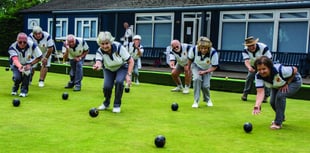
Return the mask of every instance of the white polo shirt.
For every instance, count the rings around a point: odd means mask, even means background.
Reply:
[[[76,39],[76,43],[74,48],[69,47],[68,49],[69,51],[68,57],[69,59],[73,59],[78,56],[82,55],[84,51],[88,51],[89,49],[89,47],[86,41],[81,38],[76,38],[75,41]],[[62,52],[65,53],[66,51],[66,47],[63,46],[62,48]]]
[[[15,42],[10,46],[8,51],[10,58],[11,59],[16,56],[18,57],[20,63],[23,65],[31,63],[33,60],[34,59],[35,59],[42,56],[42,53],[39,47],[31,41],[27,41],[27,45],[26,45],[25,49],[23,49],[19,48],[17,42]]]
[[[177,61],[178,64],[182,66],[185,66],[187,64],[188,60],[188,53],[191,48],[191,45],[187,44],[183,44],[182,42],[180,52],[175,52],[170,46],[171,50],[169,56],[169,60],[172,61]]]
[[[131,56],[123,45],[118,42],[113,42],[111,47],[111,55],[110,55],[99,48],[98,49],[96,53],[96,61],[101,61],[103,64],[105,69],[107,69],[114,72],[115,71],[116,71],[122,66],[127,63]]]
[[[42,54],[46,54],[47,50],[49,47],[53,47],[54,46],[54,42],[53,40],[47,32],[43,31],[42,34],[42,38],[40,40],[36,40],[33,34],[34,33],[30,33],[28,36],[28,40],[32,41],[33,42],[37,45],[38,45],[38,46],[42,52]]]
[[[251,67],[252,66],[254,66],[254,63],[257,58],[261,56],[266,56],[271,59],[272,59],[272,56],[270,51],[268,47],[263,43],[258,42],[256,45],[256,51],[253,53],[249,51],[247,46],[245,46],[244,51],[242,53],[243,59],[246,60],[250,60]]]
[[[188,58],[190,60],[194,63],[200,68],[205,70],[208,69],[213,66],[218,66],[219,64],[219,59],[217,51],[213,48],[211,48],[211,50],[209,54],[203,55],[202,56],[201,52],[198,52],[198,48],[197,45],[194,47],[189,51]]]
[[[256,88],[262,88],[265,86],[269,88],[278,88],[282,87],[293,74],[294,70],[292,66],[284,66],[280,64],[274,64],[274,66],[270,73],[271,73],[271,77],[265,78],[263,78],[258,72],[256,75],[255,80],[256,84]]]
[[[129,43],[129,47],[128,51],[131,56],[134,60],[136,60],[140,58],[140,56],[138,56],[138,52],[136,48],[135,50],[134,44],[135,43],[131,42]],[[139,46],[141,54],[142,55],[144,51],[143,46],[140,44]]]
[[[133,34],[133,28],[134,27],[130,26],[126,29],[124,36],[124,40],[123,45],[125,46],[129,45],[129,44],[132,40],[131,41]]]

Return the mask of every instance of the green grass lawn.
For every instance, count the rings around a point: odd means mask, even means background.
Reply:
[[[111,108],[100,112],[98,117],[92,119],[88,113],[90,108],[99,106],[103,100],[102,88],[103,80],[99,78],[84,77],[81,92],[74,92],[70,89],[63,89],[69,79],[68,75],[48,73],[44,88],[38,88],[37,83],[39,72],[36,72],[33,83],[30,87],[29,96],[25,98],[19,98],[22,104],[18,107],[13,107],[12,100],[19,97],[10,95],[12,84],[12,71],[5,71],[5,67],[0,67],[0,148],[0,152],[9,153],[25,152],[30,153],[54,153],[58,152],[69,153],[101,152],[110,153],[120,152],[137,153],[167,152],[176,153],[247,153],[267,153],[271,152],[292,153],[308,153],[310,149],[310,124],[309,101],[292,99],[287,99],[286,121],[281,130],[274,131],[269,129],[270,124],[274,117],[274,113],[268,103],[262,105],[262,114],[255,116],[251,114],[255,99],[255,95],[250,95],[247,102],[242,102],[240,98],[241,94],[218,91],[211,91],[211,96],[214,106],[209,108],[202,101],[198,109],[191,108],[193,100],[193,89],[189,95],[169,92],[172,86],[166,86],[142,83],[138,86],[133,84],[130,93],[123,93],[122,112],[118,114],[112,113]],[[155,148],[154,139],[159,134],[166,136],[166,144],[164,148]],[[244,122],[252,122],[253,130],[250,134],[243,131]],[[179,111],[171,111],[170,105],[176,101],[179,105]],[[69,92],[69,99],[63,101],[61,97],[63,92]]]

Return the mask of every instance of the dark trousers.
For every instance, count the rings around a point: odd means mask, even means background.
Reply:
[[[110,104],[110,101],[112,93],[113,87],[115,84],[115,91],[114,106],[112,107],[120,107],[123,93],[124,85],[125,78],[127,74],[128,68],[124,66],[123,66],[116,71],[111,71],[107,69],[104,69],[103,74],[104,72],[104,81],[103,90],[105,99],[103,103],[107,108]]]
[[[291,83],[289,84],[288,85],[288,92],[282,93],[284,92],[279,91],[279,89],[271,89],[270,102],[270,104],[275,113],[275,118],[274,120],[277,125],[281,125],[282,123],[285,119],[286,100],[287,97],[291,96],[297,92],[300,88],[302,84],[302,80],[300,75],[298,72],[295,76],[295,77]]]
[[[299,68],[299,71],[302,77],[304,78],[308,76],[309,75],[310,67],[310,57],[307,57],[300,60]]]
[[[32,75],[25,75],[21,72],[20,72],[16,66],[11,66],[11,67],[13,74],[13,79],[12,77],[14,84],[12,88],[12,92],[17,92],[20,86],[21,83],[21,93],[23,93],[27,94],[28,92],[29,87],[29,83],[31,76]]]
[[[136,60],[134,60],[133,74],[134,80],[132,81],[134,81],[138,80],[139,74],[138,60],[137,58]]]
[[[83,77],[83,69],[84,59],[80,60],[81,61],[76,61],[73,59],[71,59],[70,62],[70,69],[71,67],[70,71],[69,76],[70,74],[70,80],[69,84],[71,84],[77,86],[81,86],[81,82]]]
[[[256,80],[255,79],[256,72],[248,72],[248,73],[245,84],[243,92],[245,95],[248,95],[251,91],[254,84],[252,83]],[[270,95],[270,89],[265,87],[265,97],[269,97]]]

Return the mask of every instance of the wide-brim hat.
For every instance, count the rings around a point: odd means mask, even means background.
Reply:
[[[259,40],[259,38],[256,38],[255,40],[255,38],[251,36],[251,37],[246,38],[244,44],[242,45],[249,46],[256,44]]]

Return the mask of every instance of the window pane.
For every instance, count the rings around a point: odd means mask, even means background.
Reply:
[[[307,12],[298,12],[296,13],[281,13],[280,16],[281,19],[286,18],[307,18]]]
[[[190,21],[184,21],[183,31],[185,31],[184,34],[183,38],[183,42],[193,44],[195,44],[195,42],[193,42],[193,32],[194,22]]]
[[[157,23],[155,24],[154,35],[154,47],[167,47],[169,44],[171,40],[171,23]]]
[[[245,19],[245,14],[224,14],[223,19]]]
[[[245,23],[223,23],[222,38],[222,44],[221,49],[226,50],[243,50],[244,46],[242,45],[244,40],[245,34]]]
[[[67,33],[67,23],[68,22],[64,21],[62,23],[62,37],[66,37]]]
[[[253,23],[255,22],[250,22],[248,25],[248,36],[254,36],[255,38],[259,38],[259,41],[266,44],[270,50],[272,49],[273,39],[273,33],[274,31],[273,26],[274,26],[273,22],[259,22]]]
[[[96,21],[92,21],[91,24],[91,37],[95,38],[97,34],[97,30],[96,32],[97,26]]]
[[[138,18],[137,16],[137,21],[151,21],[152,20],[152,16],[139,16]]]
[[[170,21],[171,20],[171,16],[155,16],[155,20],[169,20]]]
[[[77,24],[77,37],[82,37],[82,30],[81,32],[82,28],[82,24],[81,21],[78,21]]]
[[[90,36],[90,30],[88,26],[85,26],[83,29],[83,38],[89,38]]]
[[[197,16],[194,14],[184,14],[184,18],[195,18]]]
[[[251,13],[253,14],[249,14],[249,19],[272,19],[273,18],[273,14],[271,13]]]
[[[144,47],[152,47],[152,24],[150,23],[146,24],[137,24],[136,31],[137,31],[136,33],[140,35],[141,35],[142,39],[142,43]]]
[[[306,43],[307,37],[307,22],[281,22],[279,23],[278,44],[278,51],[281,52],[298,52],[305,53],[306,51],[306,47],[307,41]]]
[[[56,37],[61,37],[62,36],[61,33],[61,27],[60,26],[56,26]]]
[[[49,33],[52,38],[53,36],[53,21],[50,21],[49,24],[49,29],[50,29],[48,33]]]

